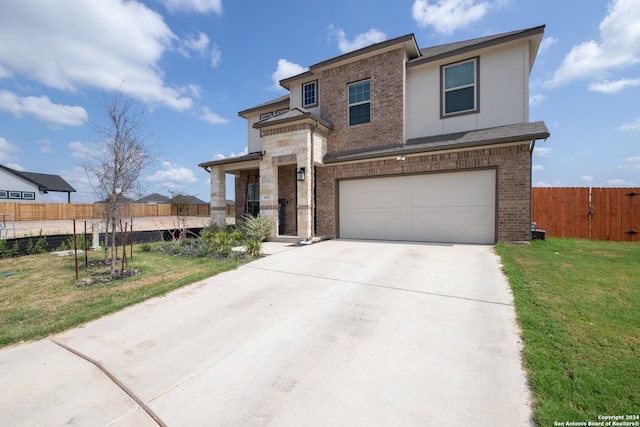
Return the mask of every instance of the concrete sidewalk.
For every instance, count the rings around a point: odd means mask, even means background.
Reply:
[[[427,425],[530,426],[529,390],[521,364],[519,336],[510,291],[491,246],[418,244],[334,240],[301,248],[272,243],[275,254],[43,341],[21,345],[0,351],[0,425],[215,425],[226,426],[269,425],[422,426]]]

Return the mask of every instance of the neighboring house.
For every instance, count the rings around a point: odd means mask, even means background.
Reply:
[[[151,204],[168,204],[172,203],[171,199],[168,197],[157,193],[153,193],[151,194],[143,197],[137,200],[136,203]]]
[[[544,122],[529,122],[529,77],[545,28],[538,27],[421,49],[412,33],[314,64],[305,73],[279,81],[289,94],[238,113],[248,121],[248,155],[207,162],[198,165],[210,172],[212,221],[225,223],[225,174],[235,174],[236,216],[248,213],[274,218],[272,236],[294,235],[301,239],[323,236],[344,238],[493,244],[497,241],[529,241],[531,237],[531,154],[536,141],[550,136]]]
[[[56,175],[19,171],[0,165],[0,201],[29,202],[36,202],[41,201],[43,195],[52,192],[60,192],[67,193],[67,200],[70,204],[70,194],[77,191],[61,177]]]

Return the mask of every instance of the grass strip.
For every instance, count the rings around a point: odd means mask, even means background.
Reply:
[[[639,414],[640,404],[640,243],[566,239],[549,239],[545,241],[533,241],[530,246],[498,244],[496,250],[502,259],[503,267],[513,290],[517,314],[524,341],[524,359],[534,397],[534,421],[541,426],[551,426],[555,423],[599,421],[598,416]]]
[[[143,252],[134,247],[134,257],[128,261],[128,268],[142,271],[137,276],[104,284],[78,287],[75,277],[75,264],[72,257],[61,258],[45,254],[0,260],[0,273],[9,271],[18,273],[8,277],[0,278],[0,347],[20,342],[39,339],[74,327],[154,297],[160,296],[180,287],[197,282],[225,271],[236,268],[249,260],[238,258],[220,259],[171,256],[155,252]],[[81,269],[80,279],[98,276],[108,271],[108,267]],[[90,261],[96,262],[102,259],[102,253],[90,252]]]

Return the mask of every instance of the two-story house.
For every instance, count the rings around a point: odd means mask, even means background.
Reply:
[[[309,71],[280,81],[289,94],[238,113],[248,124],[248,155],[199,164],[211,174],[212,221],[225,223],[225,174],[235,174],[236,216],[247,213],[273,218],[272,236],[292,235],[302,239],[320,236],[344,238],[493,244],[497,241],[529,241],[531,237],[531,156],[536,140],[545,139],[550,135],[543,122],[528,122],[529,77],[545,28],[543,26],[427,48],[419,48],[412,34],[385,41],[311,65]]]

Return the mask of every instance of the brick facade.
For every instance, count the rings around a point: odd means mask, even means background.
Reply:
[[[399,48],[391,51],[323,71],[320,80],[319,88],[321,104],[321,116],[331,121],[334,127],[328,138],[327,152],[336,152],[384,146],[403,142],[404,100],[404,50]],[[371,122],[355,126],[348,126],[348,108],[347,85],[365,79],[371,79]]]
[[[528,141],[517,145],[487,147],[479,149],[407,157],[405,161],[399,162],[395,158],[325,166],[317,169],[317,199],[316,212],[317,234],[336,238],[338,217],[337,194],[340,180],[346,179],[440,172],[460,171],[485,168],[497,168],[497,237],[499,241],[530,241],[531,179],[531,167]]]
[[[258,170],[252,170],[242,170],[236,175],[235,182],[235,213],[236,221],[239,221],[246,212],[247,207],[246,199],[247,195],[247,188],[249,183],[259,183],[259,174]]]

